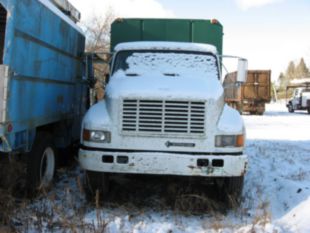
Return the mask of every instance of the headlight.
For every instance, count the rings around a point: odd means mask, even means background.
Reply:
[[[90,130],[84,129],[83,132],[83,140],[86,141],[102,143],[110,143],[111,141],[111,133],[107,131],[102,131]]]
[[[244,145],[244,136],[242,135],[220,135],[215,137],[215,147],[243,147]]]

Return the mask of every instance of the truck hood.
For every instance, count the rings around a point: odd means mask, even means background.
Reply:
[[[197,74],[177,76],[169,76],[161,74],[146,74],[139,76],[129,76],[122,72],[117,72],[112,77],[106,89],[106,93],[108,97],[114,99],[121,98],[140,98],[159,99],[157,98],[166,99],[181,99],[202,100],[206,100],[210,99],[217,100],[223,95],[223,88],[219,80],[214,76],[209,76],[205,74]]]

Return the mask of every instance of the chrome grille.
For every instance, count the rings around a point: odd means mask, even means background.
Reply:
[[[205,102],[172,101],[152,100],[130,100],[128,99],[123,101],[122,128],[123,132],[134,132],[157,133],[195,134],[204,134],[205,128]]]

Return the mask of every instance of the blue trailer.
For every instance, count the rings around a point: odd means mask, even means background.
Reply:
[[[76,20],[72,5],[64,0],[0,0],[0,151],[8,153],[22,153],[27,154],[27,180],[30,191],[47,187],[51,184],[55,169],[55,157],[57,148],[64,148],[79,140],[81,120],[87,108],[88,94],[86,61],[84,53],[85,41],[85,36],[76,24]],[[64,9],[70,4],[70,11]],[[65,2],[63,10],[61,6],[61,2]]]

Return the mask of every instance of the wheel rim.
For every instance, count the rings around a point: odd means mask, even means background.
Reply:
[[[55,166],[55,157],[54,150],[50,147],[49,147],[45,149],[43,153],[40,165],[40,182],[41,180],[40,186],[42,187],[46,187],[50,184],[53,179],[54,172]]]

